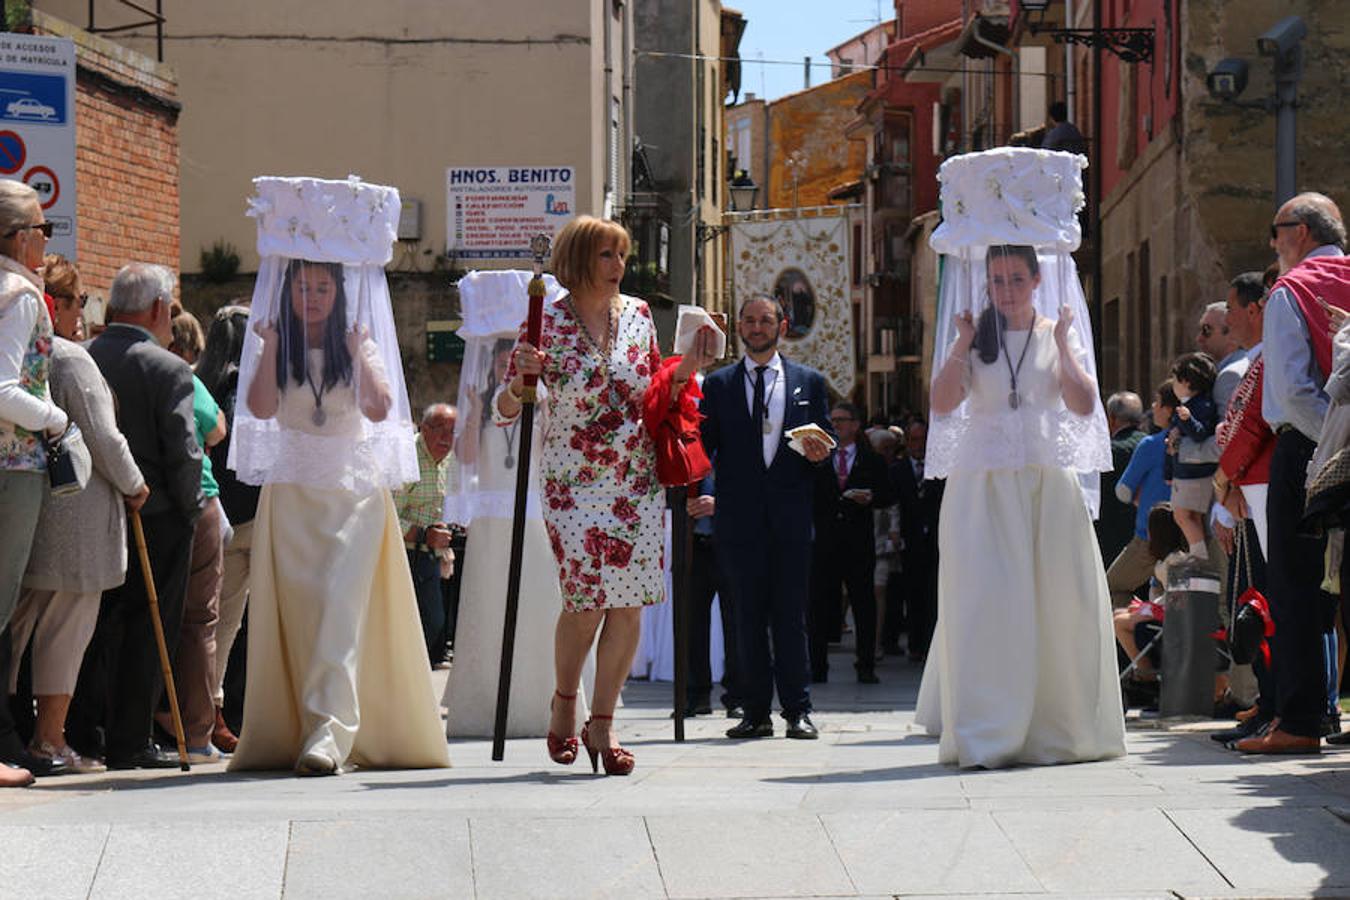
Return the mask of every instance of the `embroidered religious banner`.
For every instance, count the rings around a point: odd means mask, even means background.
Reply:
[[[736,309],[752,297],[770,295],[780,299],[790,321],[783,352],[792,359],[821,370],[835,392],[848,396],[855,384],[855,362],[851,303],[849,295],[848,242],[849,228],[846,214],[765,220],[733,220],[731,230]]]

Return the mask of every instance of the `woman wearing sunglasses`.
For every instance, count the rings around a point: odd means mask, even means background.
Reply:
[[[77,343],[86,340],[89,336],[83,313],[88,296],[83,292],[80,274],[75,264],[60,254],[50,253],[43,258],[42,274],[47,293],[53,300],[53,330],[58,336]]]
[[[58,436],[66,429],[67,415],[52,402],[48,382],[53,328],[43,296],[43,281],[37,274],[52,227],[45,219],[35,190],[19,182],[0,179],[0,533],[6,537],[0,543],[0,630],[7,626],[16,605],[41,506],[48,489],[43,434]],[[10,764],[24,759],[23,748],[6,714],[0,714],[0,759]],[[0,764],[0,786],[23,786],[33,781],[30,771]],[[0,641],[0,671],[8,669],[9,641]]]

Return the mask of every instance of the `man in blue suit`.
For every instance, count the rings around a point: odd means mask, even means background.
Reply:
[[[737,740],[772,736],[771,706],[775,686],[790,738],[813,739],[819,735],[810,718],[810,668],[806,624],[813,532],[813,495],[817,466],[830,456],[824,441],[806,439],[803,454],[790,449],[784,432],[811,422],[830,434],[829,399],[824,378],[818,371],[782,358],[777,347],[789,327],[784,311],[776,299],[766,297],[749,300],[741,306],[737,326],[746,354],[742,361],[709,375],[704,382],[702,439],[713,461],[717,491],[712,523],[723,577],[734,593],[744,719],[726,733]]]

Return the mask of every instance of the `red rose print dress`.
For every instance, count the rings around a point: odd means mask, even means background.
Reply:
[[[566,296],[545,305],[540,348],[547,355],[541,377],[547,389],[549,423],[542,442],[541,465],[544,487],[544,519],[558,568],[564,609],[574,612],[655,604],[664,601],[664,496],[656,479],[654,448],[642,421],[643,396],[660,364],[655,327],[646,302],[621,295],[609,355],[603,356],[572,311]],[[493,403],[496,424],[510,425]],[[513,366],[506,375],[508,383],[516,374]]]

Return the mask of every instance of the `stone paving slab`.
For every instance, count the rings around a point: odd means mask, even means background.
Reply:
[[[462,818],[408,817],[352,821],[297,821],[291,824],[285,871],[285,897],[297,900],[362,900],[373,897],[473,897],[475,891],[468,822]]]
[[[1088,812],[1055,811],[1051,812],[1005,810],[991,814],[1035,875],[1047,890],[1067,892],[1091,891],[1118,886],[1141,890],[1203,891],[1223,889],[1232,886],[1160,810],[1095,810]]]
[[[1350,888],[1350,824],[1325,810],[1293,809],[1275,807],[1219,810],[1171,810],[1167,815],[1238,889],[1252,889],[1279,885],[1300,890],[1330,887]]]
[[[670,898],[733,898],[750,897],[853,896],[858,893],[820,820],[814,815],[785,811],[776,813],[669,816],[647,816],[647,827]]]
[[[38,897],[47,900],[85,900],[95,876],[112,826],[105,824],[68,824],[56,826],[0,826],[0,895],[16,897]]]
[[[258,824],[197,822],[191,823],[119,825],[112,827],[89,896],[93,900],[143,900],[147,898],[191,897],[195,900],[249,900],[280,897],[282,890],[289,829],[285,823]]]
[[[471,823],[474,877],[478,898],[555,898],[563,896],[605,898],[663,898],[667,895],[644,821],[640,817],[595,819],[584,823],[569,818],[541,819],[511,822],[477,817]]]
[[[921,893],[983,893],[993,891],[1043,892],[1044,888],[989,814],[969,811],[908,810],[889,812],[840,812],[820,816],[834,846],[858,890],[864,893],[912,894]]]

